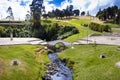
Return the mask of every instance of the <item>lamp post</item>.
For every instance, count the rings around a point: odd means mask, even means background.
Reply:
[[[10,31],[10,39],[12,42],[13,38],[13,33],[11,29]]]
[[[11,42],[13,39],[13,32],[11,28],[10,29],[10,38]],[[9,19],[9,28],[10,26],[10,17]]]
[[[88,43],[88,29],[87,31],[87,45]]]

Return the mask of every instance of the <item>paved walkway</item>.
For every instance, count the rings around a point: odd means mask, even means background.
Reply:
[[[0,38],[0,45],[8,45],[21,44],[38,44],[43,45],[48,43],[38,38],[13,38],[13,40],[10,40],[10,38]]]
[[[80,40],[77,40],[79,41],[72,43],[75,44],[92,44],[97,43],[95,44],[100,44],[113,45],[120,45],[120,37],[108,36],[91,36],[93,37],[84,38]]]
[[[99,44],[114,45],[119,45],[120,47],[120,37],[110,36],[92,36],[90,37],[81,39],[75,42],[73,42],[73,46],[75,44],[79,45],[80,44],[95,44],[93,43]],[[49,43],[50,44],[54,44],[58,42],[63,42],[67,45],[71,45],[71,43],[67,42],[65,42],[61,40],[52,41],[47,43],[47,42],[42,40],[38,38],[13,38],[13,40],[10,40],[10,38],[0,38],[0,45],[7,45],[22,44],[37,44],[44,45]]]

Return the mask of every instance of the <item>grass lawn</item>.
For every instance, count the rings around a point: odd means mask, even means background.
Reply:
[[[42,46],[38,45],[15,45],[13,46],[0,46],[0,80],[42,80],[41,77],[43,74],[44,76],[44,71],[45,65],[43,63],[49,62],[49,60],[47,56],[46,52],[42,53],[43,54],[38,54],[36,58],[35,57],[35,50],[38,49],[44,48]],[[12,60],[16,60],[16,59],[20,62],[19,65],[13,65],[11,64]]]
[[[115,32],[120,33],[120,32],[119,28],[118,30],[112,29],[112,32]]]
[[[72,61],[74,62],[73,69],[73,76],[74,80],[119,80],[120,78],[120,69],[115,67],[115,63],[119,61],[120,61],[120,51],[117,51],[117,46],[109,46],[101,45],[97,45],[96,49],[92,46],[94,45],[78,45],[80,46],[75,46],[75,48],[73,49],[70,48],[64,51],[59,54],[60,58],[65,59],[69,60],[67,61]],[[103,59],[101,59],[98,57],[102,54],[103,54],[107,57]],[[69,63],[68,65],[70,65]]]

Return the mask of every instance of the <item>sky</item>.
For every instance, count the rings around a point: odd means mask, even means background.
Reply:
[[[69,5],[73,5],[74,7],[74,9],[79,9],[81,11],[87,11],[85,12],[89,11],[90,14],[94,16],[95,16],[97,12],[98,12],[100,8],[103,9],[116,5],[119,7],[120,7],[120,0],[44,0],[44,4],[46,12],[50,11],[57,8],[60,9],[64,9]],[[0,0],[0,21],[2,18],[2,20],[6,18],[8,16],[8,12],[7,14],[6,12],[9,6],[11,6],[15,20],[23,20],[25,19],[25,15],[29,12],[27,11],[30,11],[30,7],[29,6],[32,2],[32,0]]]

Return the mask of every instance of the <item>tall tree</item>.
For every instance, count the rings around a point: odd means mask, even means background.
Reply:
[[[33,17],[33,34],[35,37],[39,37],[39,38],[43,39],[44,34],[44,30],[42,26],[41,25],[41,21],[40,23],[42,12],[45,8],[43,5],[43,0],[33,0],[31,6],[30,4],[31,13]]]
[[[67,16],[70,16],[68,17],[73,16],[73,5],[69,5],[71,6],[67,6],[66,11]]]
[[[28,10],[25,18],[26,21],[29,21],[31,17],[30,12]]]
[[[34,27],[38,29],[40,26],[41,25],[40,20],[42,13],[42,9],[44,8],[43,5],[43,0],[33,0],[31,6],[30,4],[31,13],[33,17]]]
[[[8,16],[7,15],[6,19],[13,20],[14,20],[14,18],[11,6],[9,6],[7,10]]]

